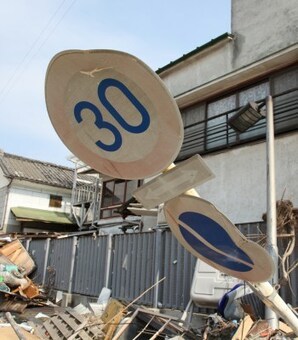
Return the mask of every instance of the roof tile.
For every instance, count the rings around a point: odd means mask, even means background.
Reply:
[[[59,187],[68,188],[72,188],[74,176],[73,169],[66,167],[27,158],[7,153],[2,153],[0,156],[0,167],[6,177],[14,179],[18,179]],[[92,176],[84,175],[79,175],[78,177],[89,181],[93,181]]]

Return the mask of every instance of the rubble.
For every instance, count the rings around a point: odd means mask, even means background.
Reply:
[[[180,340],[187,339],[222,340],[226,339],[239,340],[260,339],[283,340],[296,338],[294,332],[288,325],[280,320],[278,330],[272,330],[267,322],[254,312],[254,305],[237,299],[242,299],[241,286],[237,287],[226,294],[221,301],[227,302],[221,305],[222,309],[218,309],[218,313],[200,315],[202,322],[199,327],[196,322],[189,322],[193,315],[186,321],[185,315],[188,311],[179,316],[138,304],[138,300],[151,289],[162,282],[165,278],[161,279],[129,303],[114,299],[111,290],[104,286],[96,302],[92,301],[72,307],[62,307],[62,300],[50,298],[43,287],[36,285],[30,276],[36,267],[34,261],[18,239],[8,238],[1,238],[0,246],[0,339],[23,339],[32,340],[41,339],[52,340],[67,339],[71,340],[78,339],[88,340],[95,339],[112,340],[151,339],[173,339]],[[59,290],[57,297],[63,293]]]

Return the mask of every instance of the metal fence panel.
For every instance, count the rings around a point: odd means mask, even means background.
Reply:
[[[166,278],[163,284],[161,303],[164,308],[174,308],[182,310],[185,308],[190,299],[190,290],[196,262],[196,258],[180,245],[177,240],[170,231],[165,231],[163,234],[163,247],[164,253],[160,260],[161,261],[160,265],[162,268],[162,275]]]
[[[69,287],[69,282],[71,274],[71,263],[73,255],[73,246],[74,238],[56,239],[52,239],[50,246],[49,258],[48,263],[46,279],[46,285],[57,290],[68,291]]]
[[[80,294],[94,296],[98,296],[105,283],[105,279],[107,259],[107,254],[108,236],[99,236],[95,238],[91,236],[86,237],[80,237],[78,241],[76,255],[76,259],[74,273],[73,292]]]
[[[148,232],[142,233],[120,235],[114,235],[114,256],[112,266],[112,297],[127,301],[131,301],[143,293],[148,288],[154,284],[154,263],[155,233]],[[138,300],[138,303],[153,305],[154,290],[151,290]]]
[[[31,240],[28,250],[36,264],[37,268],[32,277],[37,284],[42,284],[43,277],[46,273],[45,285],[55,289],[95,297],[99,295],[104,286],[112,290],[112,297],[129,302],[133,300],[159,280],[165,277],[164,281],[140,298],[136,303],[159,307],[184,310],[190,298],[190,291],[196,262],[196,258],[183,248],[169,230],[165,229],[151,232],[93,237],[85,235],[79,238],[76,246],[76,238]],[[298,303],[297,296],[298,271],[294,270],[291,274],[291,283],[281,288],[280,293],[286,302],[295,307]],[[263,226],[259,223],[238,226],[240,230],[247,235],[258,235]],[[296,244],[294,253],[290,256],[292,263],[298,258],[298,244]],[[204,312],[202,308],[196,309],[200,312]],[[279,248],[283,248],[279,239]],[[49,250],[47,261],[47,245]],[[108,265],[111,257],[111,267]],[[72,262],[74,266],[72,276]]]
[[[28,250],[30,254],[36,265],[36,270],[33,272],[31,277],[36,284],[42,284],[45,266],[47,266],[46,259],[46,249],[48,244],[48,240],[46,239],[39,239],[37,240],[31,240],[29,244],[29,248]]]

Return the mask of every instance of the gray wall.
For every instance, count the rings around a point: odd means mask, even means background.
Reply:
[[[210,201],[230,219],[236,224],[241,223],[257,222],[262,220],[262,215],[266,210],[266,144],[264,142],[251,145],[246,145],[219,153],[204,156],[204,159],[215,175],[215,178],[199,187],[197,189],[200,195],[204,198]],[[282,135],[275,140],[276,189],[276,199],[279,200],[283,198],[291,200],[294,206],[298,207],[298,189],[297,185],[298,169],[298,159],[297,155],[298,133],[293,133],[286,136]]]
[[[298,8],[296,0],[288,0],[284,1],[276,0],[232,0],[232,32],[237,37],[234,41],[233,56],[233,68],[239,68],[259,60],[298,42]]]

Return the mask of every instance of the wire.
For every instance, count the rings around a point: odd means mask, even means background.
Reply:
[[[53,28],[42,42],[35,53],[31,57],[25,64],[27,58],[41,39],[44,34],[60,11],[64,4],[68,0],[62,0],[62,1],[53,14],[50,19],[40,33],[28,50],[24,56],[22,60],[18,65],[9,79],[0,92],[0,103],[6,94],[8,94],[16,82],[24,72],[25,68],[32,60],[38,53],[55,30],[77,0],[72,0],[70,4],[66,9],[58,21]]]

